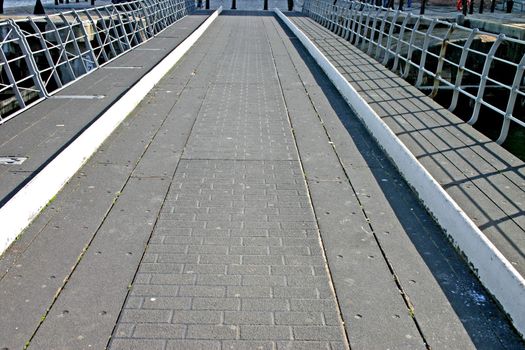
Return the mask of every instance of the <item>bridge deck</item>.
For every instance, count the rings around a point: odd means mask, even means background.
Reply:
[[[202,38],[107,141],[1,259],[9,268],[0,281],[0,347],[21,348],[28,340],[30,349],[112,348],[119,349],[327,349],[364,348],[425,348],[425,343],[434,348],[521,348],[520,339],[461,259],[337,92],[295,39],[272,14],[260,12],[223,12]]]

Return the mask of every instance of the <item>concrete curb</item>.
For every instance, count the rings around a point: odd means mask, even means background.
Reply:
[[[495,297],[509,316],[517,330],[523,335],[525,334],[525,280],[496,247],[487,238],[475,224],[423,166],[342,75],[302,31],[298,28],[278,9],[273,10],[278,16],[298,38],[332,82],[378,143],[393,161],[405,179],[416,191],[422,202],[449,236],[455,246],[464,253],[481,282]]]
[[[69,180],[83,165],[106,139],[135,108],[147,94],[196,42],[222,11],[222,7],[220,7],[188,37],[149,72],[142,78],[104,113],[95,122],[10,199],[5,205],[0,208],[0,221],[1,225],[0,238],[0,254],[4,252],[7,248]]]

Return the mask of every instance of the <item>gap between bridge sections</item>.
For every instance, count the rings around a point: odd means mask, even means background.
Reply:
[[[134,109],[170,69],[176,64],[204,33],[222,11],[222,5],[203,23],[177,47],[163,59],[148,73],[144,76],[106,111],[95,122],[23,187],[7,202],[0,209],[0,222],[2,222],[2,230],[0,240],[0,254],[4,252],[60,190],[91,156],[106,139]]]
[[[506,258],[482,232],[478,227],[432,176],[343,76],[306,35],[276,7],[273,11],[297,37],[334,85],[364,124],[373,137],[384,150],[409,184],[416,192],[423,203],[439,224],[445,231],[454,244],[466,257],[475,273],[484,285],[494,296],[509,316],[517,330],[523,335],[525,334],[525,280]]]

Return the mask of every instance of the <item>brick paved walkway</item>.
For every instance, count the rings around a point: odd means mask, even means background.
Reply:
[[[279,348],[298,348],[300,344],[322,348],[343,349],[347,347],[341,320],[328,274],[316,224],[271,54],[262,17],[223,17],[218,20],[229,25],[225,36],[215,36],[215,40],[224,40],[224,52],[217,60],[207,90],[160,215],[119,322],[111,348],[126,349],[131,346],[163,348],[166,339],[169,349],[187,349],[200,348],[222,349],[271,349],[275,340]]]

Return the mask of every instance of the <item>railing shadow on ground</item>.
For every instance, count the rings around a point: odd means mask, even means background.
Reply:
[[[438,180],[444,188],[456,198],[464,205],[474,206],[472,210],[467,210],[474,221],[487,236],[495,240],[502,236],[515,251],[507,252],[525,259],[524,247],[514,243],[521,241],[520,235],[525,229],[525,213],[515,200],[519,193],[523,193],[523,174],[525,166],[521,161],[517,160],[513,163],[494,150],[495,144],[458,119],[452,120],[449,112],[443,108],[436,108],[437,104],[429,99],[408,90],[385,72],[381,73],[374,69],[374,87],[370,84],[369,79],[362,80],[353,78],[351,83],[358,84],[365,83],[367,87],[358,91],[396,133],[413,150],[417,150],[416,157],[428,167],[437,171]],[[367,74],[365,64],[355,64],[347,75],[358,76]],[[403,90],[404,96],[393,96],[388,93],[393,90]],[[491,206],[479,205],[481,198],[475,194],[484,196]],[[389,90],[381,88],[380,80],[388,80]],[[506,187],[501,186],[502,181],[508,182]],[[370,58],[364,57],[363,62],[369,62]],[[479,165],[480,160],[487,163]]]
[[[525,268],[523,232],[525,232],[525,213],[520,206],[525,197],[525,164],[505,151],[433,101],[428,97],[424,96],[402,79],[386,69],[378,69],[374,59],[341,38],[337,39],[332,38],[323,40],[322,44],[335,58],[349,55],[341,50],[352,48],[352,64],[334,62],[336,66],[378,114],[409,147],[414,154],[465,211],[522,274]],[[315,28],[322,38],[324,28]]]
[[[292,40],[293,45],[301,57],[350,136],[394,214],[411,242],[426,265],[458,317],[466,331],[477,348],[491,348],[491,346],[501,346],[500,340],[512,347],[522,347],[523,343],[504,315],[482,286],[458,252],[454,249],[444,233],[432,219],[410,188],[370,135],[363,125],[353,113],[333,85],[327,84],[329,80],[298,40]],[[499,228],[495,223],[501,218],[492,218],[485,224]],[[284,25],[282,25],[289,37],[294,37],[293,33]],[[444,186],[455,186],[462,191],[461,185],[450,182]],[[483,302],[476,301],[474,296],[485,296]],[[477,146],[486,147],[485,143],[479,143],[473,139]],[[304,15],[296,13],[287,16],[305,17]],[[517,171],[510,164],[508,171]],[[465,133],[460,127],[456,125],[458,132]],[[416,304],[415,311],[416,319],[419,311]],[[400,281],[406,285],[410,281]],[[392,181],[383,181],[393,177]],[[517,170],[524,170],[521,165]],[[443,172],[448,170],[442,167]]]

